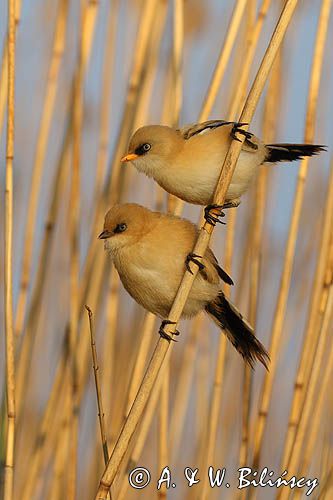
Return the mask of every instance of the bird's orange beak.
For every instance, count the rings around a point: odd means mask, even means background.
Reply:
[[[132,161],[138,158],[138,155],[134,153],[130,153],[126,155],[119,161],[123,162],[127,162]]]

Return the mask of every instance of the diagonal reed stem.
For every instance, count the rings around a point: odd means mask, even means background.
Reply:
[[[98,373],[99,369],[96,347],[95,336],[95,327],[94,322],[93,313],[87,304],[86,307],[88,314],[90,330],[90,336],[92,355],[94,375],[95,384],[97,401],[98,409],[98,414],[100,430],[102,446],[103,453],[105,465],[106,465],[109,459],[109,455],[106,435],[104,414],[99,375]]]
[[[16,416],[15,409],[15,344],[13,326],[13,290],[12,261],[13,239],[13,176],[14,142],[15,104],[15,67],[16,45],[15,4],[15,0],[8,0],[8,32],[7,37],[8,43],[8,65],[7,76],[8,80],[7,103],[7,127],[6,150],[5,207],[5,258],[4,262],[5,294],[5,338],[6,360],[6,389],[7,411],[7,428],[4,473],[4,500],[13,500],[14,496],[14,457],[15,435],[16,428],[15,423]]]
[[[140,419],[157,377],[169,348],[169,342],[161,338],[158,342],[147,370],[129,415],[124,425],[99,485],[96,500],[106,499],[109,489],[113,482],[121,461],[127,449],[132,436]],[[297,0],[287,0],[280,18],[273,34],[246,102],[240,119],[243,123],[251,121],[270,70],[297,3]],[[242,147],[242,143],[234,140],[231,144],[222,168],[221,173],[214,196],[214,203],[223,204],[224,198],[229,185]],[[198,269],[194,269],[194,274],[185,273],[168,318],[177,323],[180,317]],[[213,228],[208,223],[201,230],[193,252],[203,255],[208,245]],[[168,332],[173,336],[176,326]]]

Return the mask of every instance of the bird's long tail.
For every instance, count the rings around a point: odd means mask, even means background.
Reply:
[[[252,328],[243,318],[241,314],[235,306],[231,304],[222,291],[220,292],[216,298],[205,307],[206,311],[217,324],[220,328],[224,329],[228,338],[236,349],[243,357],[248,364],[253,368],[255,362],[260,361],[268,370],[269,355],[264,347],[255,336]]]
[[[310,157],[318,154],[323,151],[326,151],[326,147],[322,145],[300,144],[282,144],[270,144],[266,145],[267,151],[265,162],[269,162],[292,161],[300,159],[304,157]]]

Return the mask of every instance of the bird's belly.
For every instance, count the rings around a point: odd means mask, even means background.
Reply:
[[[215,155],[214,157],[210,156],[198,164],[185,166],[179,165],[175,166],[172,177],[170,176],[166,179],[162,178],[159,182],[164,189],[187,202],[202,205],[206,205],[213,202],[213,197],[225,156],[223,155]],[[261,162],[257,155],[246,151],[242,151],[236,166],[226,197],[228,201],[238,198],[247,190]]]
[[[144,269],[133,266],[127,266],[125,270],[116,266],[118,270],[119,275],[124,287],[134,300],[144,307],[147,310],[158,316],[164,318],[168,317],[172,305],[182,278],[185,267],[179,270],[179,273],[176,268],[173,273],[164,273],[159,269]],[[218,285],[207,282],[200,277],[196,278],[185,306],[182,316],[187,317],[192,317],[205,307],[205,305],[217,295],[218,291]]]
[[[237,163],[232,179],[227,192],[226,199],[229,201],[238,198],[246,192],[249,187],[252,180],[256,174],[258,168],[261,163],[258,159],[257,155],[252,153],[245,152],[241,152],[240,156]]]
[[[159,272],[148,270],[141,270],[138,272],[132,269],[131,270],[127,269],[126,272],[119,271],[119,275],[124,287],[134,300],[144,307],[148,311],[161,317],[167,317],[169,311],[171,306],[173,297],[170,288],[167,283],[167,279],[163,280]]]

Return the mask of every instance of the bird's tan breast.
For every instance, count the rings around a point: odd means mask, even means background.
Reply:
[[[191,224],[174,219],[162,218],[161,223],[156,225],[153,231],[142,237],[138,243],[122,249],[114,258],[114,263],[124,286],[130,295],[147,310],[165,318],[169,313],[185,270],[185,258],[192,250],[196,235],[196,230]],[[204,280],[201,276],[197,276],[185,309],[185,314],[190,317],[204,307],[205,303],[215,297],[218,291],[217,281],[211,282]]]

